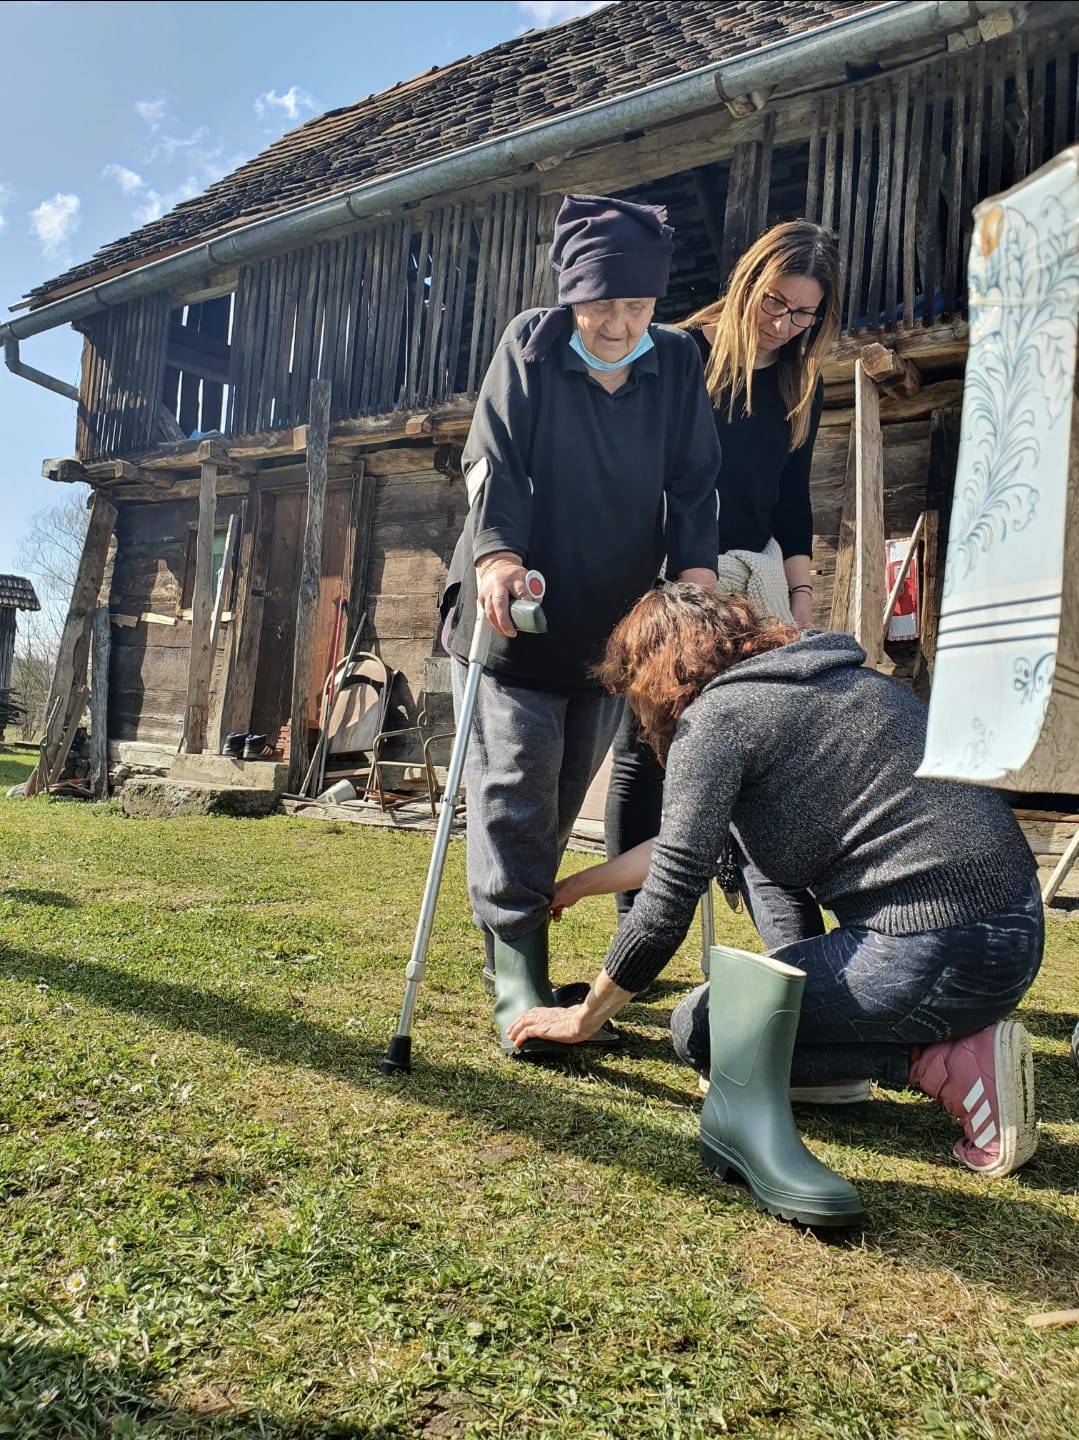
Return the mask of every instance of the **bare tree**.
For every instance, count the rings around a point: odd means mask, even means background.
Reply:
[[[13,690],[27,712],[22,726],[24,739],[40,733],[52,673],[80,561],[89,518],[86,486],[74,486],[54,505],[38,510],[31,518],[16,552],[19,571],[32,579],[42,608],[39,613],[20,616],[13,670]]]

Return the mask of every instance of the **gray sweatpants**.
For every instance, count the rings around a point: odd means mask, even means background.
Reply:
[[[509,941],[530,932],[546,919],[561,856],[588,789],[612,741],[624,701],[598,690],[552,693],[504,683],[486,670],[481,677],[465,769],[467,812],[467,872],[470,901],[476,923]],[[454,661],[452,678],[455,713],[461,704],[467,667]]]

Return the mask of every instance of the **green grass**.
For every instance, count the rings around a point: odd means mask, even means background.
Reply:
[[[949,1161],[953,1125],[923,1098],[883,1094],[845,1113],[800,1112],[809,1144],[858,1185],[872,1218],[858,1240],[827,1243],[763,1215],[697,1165],[695,1078],[673,1062],[665,1028],[673,1000],[695,977],[694,945],[673,964],[657,997],[626,1012],[627,1053],[554,1072],[499,1060],[478,978],[480,948],[463,903],[462,846],[452,846],[427,983],[419,1005],[414,1076],[388,1081],[376,1068],[393,1023],[428,853],[426,838],[292,819],[127,821],[115,806],[0,801],[0,1436],[37,1437],[288,1436],[801,1437],[1062,1437],[1079,1433],[1079,1328],[1034,1331],[1023,1323],[1031,1313],[1079,1304],[1079,1084],[1065,1041],[1079,1003],[1079,919],[1053,919],[1046,966],[1021,1013],[1034,1037],[1043,1137],[1038,1157],[1021,1175],[989,1186]],[[593,975],[609,934],[608,902],[590,901],[556,929],[559,979]],[[722,917],[723,939],[752,945],[744,919]],[[28,763],[0,754],[0,784],[22,778]]]

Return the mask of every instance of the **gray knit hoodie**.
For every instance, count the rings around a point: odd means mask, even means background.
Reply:
[[[897,936],[962,924],[995,914],[1026,896],[1036,869],[1030,850],[1002,798],[986,789],[914,777],[924,751],[927,706],[900,684],[863,667],[864,652],[848,634],[807,631],[794,643],[741,662],[709,683],[679,722],[668,756],[662,825],[644,886],[610,947],[605,970],[620,987],[638,992],[658,974],[685,938],[700,896],[713,876],[731,823],[750,858],[776,883],[809,889],[840,921]]]

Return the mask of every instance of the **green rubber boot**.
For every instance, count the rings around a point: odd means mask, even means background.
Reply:
[[[620,1037],[609,1022],[594,1036],[580,1044],[568,1045],[540,1039],[530,1039],[519,1049],[508,1039],[507,1032],[514,1020],[533,1007],[556,1007],[579,1002],[588,991],[588,985],[563,986],[556,990],[549,983],[548,920],[536,929],[512,941],[506,941],[495,935],[491,936],[495,1000],[494,1015],[503,1054],[517,1058],[550,1055],[564,1055],[572,1051],[618,1048]]]
[[[812,1227],[852,1227],[865,1214],[855,1188],[817,1159],[804,1146],[794,1122],[790,1100],[791,1063],[805,977],[803,972],[777,959],[714,945],[711,950],[709,1006],[711,1057],[710,1088],[702,1109],[700,1151],[702,1161],[722,1179],[732,1168],[745,1179],[757,1204],[776,1216]]]
[[[503,1053],[509,1056],[562,1054],[570,1047],[544,1040],[532,1039],[519,1049],[507,1038],[508,1027],[519,1017],[533,1007],[554,1007],[555,1001],[549,981],[548,922],[544,922],[536,929],[512,941],[506,941],[495,935],[491,936],[495,995],[494,1017]]]

